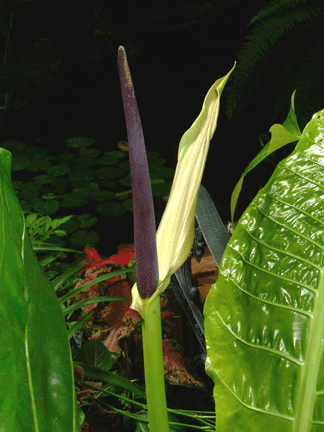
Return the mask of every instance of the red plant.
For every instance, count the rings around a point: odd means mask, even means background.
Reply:
[[[98,303],[82,307],[85,313],[95,309],[95,314],[84,324],[83,328],[89,338],[101,341],[111,353],[114,361],[120,357],[122,350],[119,344],[120,339],[133,335],[135,345],[141,350],[141,334],[139,325],[142,319],[136,310],[130,309],[130,301],[112,301],[102,308],[97,308]],[[160,296],[162,313],[161,313],[163,333],[163,349],[165,377],[172,384],[180,384],[197,387],[203,387],[202,383],[193,374],[188,372],[188,359],[183,358],[181,319],[174,318],[176,307],[173,291],[168,289]],[[118,246],[118,253],[102,261],[94,246],[88,245],[84,249],[86,267],[81,271],[86,277],[76,285],[79,286],[97,278],[97,276],[115,271],[111,265],[117,265],[128,266],[135,255],[134,246]],[[131,283],[124,274],[106,280],[100,284],[101,295],[97,283],[76,296],[76,300],[80,301],[89,298],[94,298],[100,295],[120,297],[131,300]]]

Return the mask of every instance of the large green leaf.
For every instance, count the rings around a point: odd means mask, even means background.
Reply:
[[[324,327],[324,109],[314,116],[305,128],[293,153],[279,164],[265,187],[258,193],[241,218],[228,244],[221,262],[217,283],[213,285],[206,301],[204,310],[207,351],[206,371],[214,381],[214,392],[216,408],[216,424],[218,432],[261,432],[324,432],[324,360],[323,351]]]
[[[0,239],[1,243],[0,256],[0,326],[1,330],[0,351],[0,430],[7,432],[70,432],[80,431],[77,416],[77,411],[74,387],[73,367],[66,327],[62,311],[54,290],[48,281],[35,256],[27,233],[27,229],[23,213],[11,183],[11,165],[12,157],[10,152],[0,148]]]

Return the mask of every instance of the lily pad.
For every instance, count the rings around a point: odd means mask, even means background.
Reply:
[[[22,151],[26,146],[25,142],[13,140],[9,140],[0,144],[0,147],[5,149],[9,151],[14,155]]]
[[[90,197],[92,200],[99,201],[105,201],[114,199],[116,194],[112,192],[108,191],[101,191],[100,190],[92,192]]]
[[[40,175],[35,177],[34,180],[36,183],[41,184],[46,184],[51,183],[55,180],[54,179],[53,177],[48,175],[49,174],[44,174],[46,175]]]
[[[84,149],[79,152],[79,156],[81,156],[83,158],[95,158],[100,155],[100,151],[95,149]]]
[[[55,178],[53,182],[52,181],[52,186],[59,188],[66,187],[70,183],[69,179],[63,178]]]
[[[31,160],[27,167],[28,170],[32,172],[45,171],[50,168],[52,164],[51,163],[50,161],[42,159],[33,159],[35,160]]]
[[[103,215],[106,216],[110,216],[114,217],[123,215],[126,211],[126,209],[122,204],[111,201],[110,201],[103,203],[99,204],[95,207],[98,213]]]
[[[75,155],[71,154],[63,154],[60,156],[60,160],[61,159],[68,161],[71,160],[75,158]]]
[[[111,156],[112,155],[104,155],[106,156],[102,156],[99,160],[98,158],[98,163],[102,164],[103,165],[117,165],[119,162],[119,158]]]
[[[105,156],[109,156],[120,159],[121,158],[125,157],[126,156],[125,153],[124,153],[120,151],[109,151],[104,154]]]
[[[100,235],[96,232],[92,230],[89,234],[86,230],[78,230],[71,236],[70,241],[73,245],[77,247],[81,247],[86,245],[89,244],[93,244],[97,243],[100,239]]]
[[[60,205],[57,201],[53,200],[49,201],[38,201],[33,207],[33,208],[35,211],[36,212],[44,215],[51,214],[57,212],[60,206]]]
[[[97,165],[99,162],[100,161],[93,158],[89,157],[88,158],[84,157],[80,158],[78,158],[73,160],[73,163],[77,165],[80,165],[85,167],[89,167]]]
[[[124,171],[120,166],[116,167],[109,167],[101,168],[96,171],[98,177],[100,178],[104,178],[104,179],[120,177],[123,175]]]
[[[12,162],[12,171],[17,171],[25,169],[29,164],[30,163],[30,159],[25,157],[13,157]]]
[[[87,188],[90,184],[89,180],[83,178],[81,179],[77,179],[71,180],[71,183],[74,187],[79,188]]]
[[[159,183],[157,184],[153,184],[151,185],[152,189],[152,195],[155,196],[164,196],[169,194],[171,190],[172,185],[169,183]]]
[[[160,167],[152,169],[153,168],[149,166],[150,176],[151,179],[155,179],[162,178],[162,179],[169,178],[173,178],[175,174],[175,169],[172,168]]]
[[[61,206],[65,208],[72,208],[84,206],[88,201],[88,196],[82,196],[75,193],[72,193],[68,194],[63,194],[58,197],[62,199]]]
[[[49,168],[47,171],[48,174],[53,176],[56,177],[64,175],[70,172],[70,168],[68,166],[64,165],[57,165]]]
[[[70,148],[81,148],[91,146],[95,141],[96,140],[90,137],[71,137],[73,138],[66,139],[65,142]]]
[[[39,194],[39,190],[37,186],[38,185],[27,183],[25,184],[23,184],[19,192],[19,196],[18,194],[19,199],[24,199],[28,200],[32,202],[37,200]]]
[[[42,199],[47,200],[52,200],[56,198],[58,196],[52,193],[47,193],[49,194],[44,194],[42,197]]]
[[[128,199],[126,200],[122,203],[125,208],[129,211],[133,211],[133,203],[132,199]]]
[[[93,225],[98,221],[97,217],[87,214],[85,215],[81,215],[77,216],[80,222],[80,228],[85,228],[89,227]]]

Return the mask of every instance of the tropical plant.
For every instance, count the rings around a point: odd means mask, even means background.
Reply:
[[[225,76],[215,82],[206,95],[201,113],[180,141],[177,166],[169,200],[157,232],[155,226],[154,209],[143,133],[131,77],[124,48],[120,47],[118,53],[118,63],[129,144],[133,200],[136,283],[132,289],[132,303],[130,307],[139,312],[142,318],[142,328],[144,363],[146,391],[150,429],[153,432],[162,430],[167,432],[169,428],[163,371],[160,296],[169,285],[171,276],[186,260],[192,247],[194,236],[194,220],[199,188],[205,164],[210,141],[216,128],[219,109],[220,96],[233,69]]]
[[[301,125],[304,126],[314,111],[320,109],[324,104],[324,93],[321,89],[322,73],[324,66],[323,36],[321,28],[324,11],[324,3],[317,0],[274,0],[268,6],[260,10],[249,22],[248,26],[254,26],[237,57],[237,66],[231,78],[226,97],[226,111],[229,118],[239,114],[246,102],[258,92],[265,98],[267,94],[273,98],[273,121],[284,110],[286,101],[293,89],[297,88],[298,100],[296,107],[296,112]]]
[[[323,268],[323,201],[324,109],[314,115],[301,134],[294,113],[293,94],[291,108],[284,126],[276,125],[272,127],[272,139],[249,166],[242,177],[268,154],[288,142],[299,140],[291,155],[279,163],[268,183],[258,193],[240,219],[223,255],[216,284],[212,286],[204,307],[207,352],[206,371],[213,379],[216,409],[217,427],[220,432],[244,431],[299,432],[320,430],[324,422],[323,405],[323,341],[324,337]],[[237,201],[232,198],[232,215]]]
[[[34,254],[23,214],[10,178],[12,155],[7,149],[1,149],[1,181],[2,205],[0,210],[1,226],[5,228],[1,232],[3,246],[0,273],[3,327],[12,330],[12,337],[3,339],[1,357],[5,363],[3,368],[12,372],[1,376],[1,388],[7,390],[0,393],[0,413],[4,413],[0,424],[8,430],[18,430],[22,424],[25,431],[44,430],[78,431],[83,418],[77,407],[74,393],[72,359],[68,341],[92,314],[92,310],[76,322],[70,324],[66,332],[64,318],[78,308],[101,301],[126,300],[122,298],[110,297],[88,299],[66,308],[65,302],[87,288],[104,280],[128,273],[133,268],[127,268],[106,274],[70,290],[57,300],[56,294],[62,290],[64,282],[76,274],[83,265],[70,270],[55,279],[51,285],[45,276]],[[132,308],[138,311],[142,317],[145,374],[149,421],[152,430],[169,430],[169,417],[165,397],[161,392],[164,387],[160,310],[159,297],[169,284],[171,275],[183,263],[190,251],[193,242],[195,206],[210,140],[216,127],[220,95],[230,74],[216,81],[207,94],[201,113],[189,130],[184,134],[179,147],[179,159],[169,202],[157,234],[158,247],[155,238],[155,226],[151,183],[141,128],[136,127],[140,122],[124,48],[119,49],[119,63],[124,105],[130,142],[130,162],[132,169],[132,188],[134,203],[135,237],[135,259],[137,282],[133,288]],[[45,219],[45,228],[42,234],[46,237],[49,224],[54,231],[58,225]],[[54,167],[52,174],[64,172],[64,166]],[[208,430],[212,424],[206,420],[200,419]],[[30,219],[30,228],[35,221],[33,215]],[[177,208],[179,214],[174,224]],[[169,244],[170,236],[175,242]],[[196,413],[188,415],[197,418]],[[157,253],[160,257],[157,266]]]

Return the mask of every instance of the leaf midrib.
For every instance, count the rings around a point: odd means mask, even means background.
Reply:
[[[297,416],[295,422],[294,432],[310,432],[311,430],[314,407],[316,400],[316,388],[323,349],[322,335],[324,334],[324,265],[323,267],[319,279],[317,295],[317,301],[314,302],[315,306],[313,316],[311,319],[309,335],[310,337],[305,358],[305,363],[301,367],[301,373],[299,385],[300,386],[300,390],[298,394],[298,401],[296,407]]]

